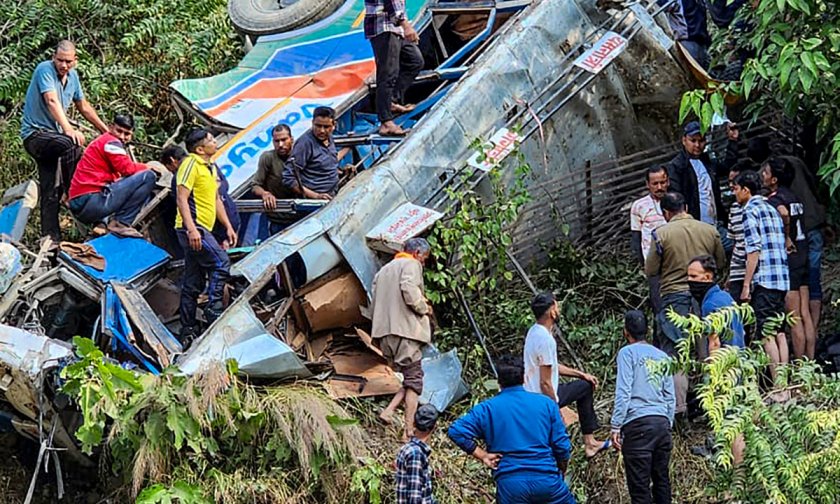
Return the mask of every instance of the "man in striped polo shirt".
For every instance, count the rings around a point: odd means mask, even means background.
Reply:
[[[185,259],[180,307],[181,331],[181,342],[186,347],[199,332],[197,328],[196,313],[198,297],[205,287],[205,275],[208,281],[208,301],[204,311],[206,321],[210,325],[222,313],[224,284],[229,276],[230,260],[211,232],[218,218],[226,230],[228,242],[232,248],[237,243],[237,235],[228,218],[219,191],[217,167],[210,160],[217,148],[214,136],[206,128],[189,132],[185,141],[186,147],[190,154],[182,161],[176,174],[177,187],[176,200],[178,210],[175,226],[179,242],[184,249]]]

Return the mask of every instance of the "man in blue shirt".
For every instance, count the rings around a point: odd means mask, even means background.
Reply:
[[[718,310],[737,305],[729,293],[723,290],[714,282],[717,270],[717,266],[714,257],[707,255],[703,255],[693,259],[688,268],[688,279],[689,289],[693,297],[701,304],[701,316],[705,317]],[[708,341],[708,350],[710,354],[723,344],[729,346],[735,346],[739,348],[744,348],[744,329],[741,319],[737,315],[732,317],[731,321],[724,334],[710,334]]]
[[[497,361],[498,382],[502,390],[498,395],[475,406],[464,416],[453,423],[448,432],[450,439],[463,450],[492,469],[497,488],[497,503],[569,504],[576,503],[563,478],[571,451],[570,441],[556,403],[544,395],[524,391],[524,365],[521,357],[504,356]],[[486,450],[479,446],[476,440],[485,440]]]
[[[57,46],[52,58],[37,65],[31,79],[25,99],[20,133],[24,148],[37,163],[39,171],[41,227],[41,236],[51,236],[55,243],[61,240],[58,216],[60,199],[69,186],[73,173],[82,153],[81,147],[85,144],[85,136],[71,125],[66,113],[71,101],[82,115],[102,133],[108,132],[108,127],[98,116],[95,110],[85,98],[75,67],[77,62],[75,44],[64,39]]]
[[[614,407],[611,424],[613,446],[622,451],[628,488],[632,504],[671,504],[671,491],[669,475],[669,464],[672,445],[671,430],[676,405],[673,378],[669,375],[659,377],[651,376],[648,366],[649,361],[659,361],[667,359],[667,355],[647,342],[647,321],[643,312],[632,309],[625,314],[624,336],[629,343],[619,351],[617,360],[618,368]]]
[[[334,197],[338,190],[339,176],[339,168],[338,155],[332,135],[335,129],[335,111],[328,107],[317,107],[313,112],[312,127],[297,140],[294,144],[282,176],[283,184],[295,193],[304,198],[330,200]]]

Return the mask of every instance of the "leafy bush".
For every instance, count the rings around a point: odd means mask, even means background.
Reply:
[[[199,374],[187,378],[171,368],[156,376],[127,370],[108,360],[92,341],[77,336],[74,340],[79,360],[62,369],[63,391],[79,404],[84,422],[75,434],[88,454],[101,447],[110,459],[112,472],[131,481],[131,493],[151,502],[178,497],[183,502],[201,502],[202,497],[217,502],[311,502],[316,496],[331,502],[352,502],[368,491],[377,492],[375,469],[364,468],[364,474],[356,478],[356,491],[351,490],[351,482],[359,457],[366,454],[366,444],[361,430],[342,408],[313,386],[295,385],[256,387],[237,379],[235,362],[230,362],[226,368],[212,367]]]

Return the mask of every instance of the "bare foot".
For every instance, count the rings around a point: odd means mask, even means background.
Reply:
[[[416,108],[416,104],[404,104],[406,105],[395,103],[391,103],[391,112],[400,114],[404,114],[412,111]]]
[[[380,127],[378,131],[380,135],[385,136],[403,136],[409,131],[402,128],[392,121],[385,121]]]
[[[391,413],[387,413],[387,412],[383,410],[378,416],[379,421],[384,424],[387,425],[391,425],[393,422],[393,414]]]

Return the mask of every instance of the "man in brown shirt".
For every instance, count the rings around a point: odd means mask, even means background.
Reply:
[[[666,316],[670,307],[680,315],[687,316],[692,309],[692,297],[689,291],[687,269],[690,262],[698,256],[709,255],[715,258],[718,264],[725,264],[726,258],[719,234],[715,227],[695,219],[687,212],[685,200],[680,193],[667,192],[660,202],[666,224],[652,232],[652,240],[645,264],[645,272],[648,277],[659,275],[662,309],[656,316],[658,328],[655,344],[662,350],[672,356],[676,353],[676,343],[686,336]],[[687,381],[683,374],[674,375],[677,402],[676,413],[684,413],[687,388]]]
[[[430,244],[423,238],[411,238],[405,243],[403,252],[398,253],[393,260],[380,269],[373,282],[371,312],[372,316],[372,338],[377,341],[384,355],[394,369],[401,372],[404,377],[403,386],[379,417],[390,424],[394,411],[405,399],[405,439],[409,439],[414,433],[414,417],[423,387],[423,373],[421,363],[423,346],[431,342],[431,329],[430,318],[432,311],[425,297],[423,279],[423,265],[430,252]]]
[[[272,130],[272,137],[273,149],[263,152],[259,159],[257,171],[252,182],[252,191],[256,197],[261,198],[266,212],[276,209],[276,199],[294,198],[294,194],[283,185],[282,178],[283,171],[292,149],[293,139],[291,131],[288,125],[282,123],[275,126]],[[269,234],[274,235],[285,227],[288,223],[283,221],[276,215],[269,213],[268,218],[270,223]]]

